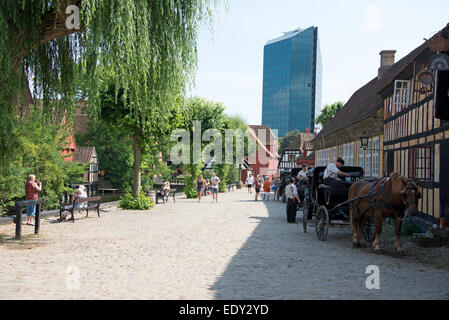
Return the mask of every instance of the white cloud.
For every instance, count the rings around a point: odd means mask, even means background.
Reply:
[[[369,30],[378,30],[380,27],[380,21],[381,11],[379,6],[373,5],[371,5],[366,8],[365,13],[365,27]]]

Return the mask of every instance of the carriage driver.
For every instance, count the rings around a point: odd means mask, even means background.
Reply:
[[[307,180],[307,165],[303,165],[302,168],[302,170],[298,173],[297,177],[298,181]]]
[[[344,160],[340,158],[338,158],[336,162],[337,163],[330,163],[325,170],[323,178],[324,178],[324,184],[329,185],[337,183],[342,183],[348,184],[346,183],[348,182],[344,181],[338,179],[339,174],[340,176],[351,177],[351,175],[345,173],[340,170],[341,167],[344,166]]]

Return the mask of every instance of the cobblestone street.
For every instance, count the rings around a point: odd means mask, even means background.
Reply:
[[[219,203],[211,203],[211,197],[204,198],[202,202],[180,198],[173,202],[156,205],[153,210],[145,212],[122,211],[115,208],[105,209],[100,219],[92,213],[87,220],[79,213],[77,222],[55,223],[55,217],[44,220],[38,237],[31,236],[32,227],[23,226],[24,241],[19,242],[7,239],[14,236],[14,225],[0,226],[0,233],[5,234],[5,240],[0,245],[0,299],[272,299],[449,299],[449,272],[414,262],[410,257],[396,257],[384,254],[376,254],[368,249],[360,251],[352,248],[350,228],[331,228],[326,242],[319,241],[312,226],[307,234],[303,234],[301,216],[297,217],[300,224],[287,225],[285,215],[285,204],[278,202],[255,202],[245,189],[219,195]],[[368,276],[365,272],[368,265],[377,265],[380,270],[380,290],[367,290],[364,284]]]

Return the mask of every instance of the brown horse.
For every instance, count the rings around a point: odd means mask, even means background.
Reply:
[[[352,202],[350,212],[351,227],[353,235],[353,243],[354,247],[358,248],[367,246],[363,243],[362,233],[363,227],[370,217],[374,217],[375,229],[375,240],[373,246],[375,251],[380,251],[380,236],[382,229],[383,217],[393,217],[395,220],[395,232],[396,236],[395,247],[396,252],[402,252],[400,237],[401,231],[401,226],[406,214],[414,216],[418,213],[418,201],[422,196],[416,183],[397,173],[392,173],[389,178],[384,178],[375,182],[370,182],[362,180],[357,182],[351,186],[348,196],[349,200],[363,197],[362,199]]]

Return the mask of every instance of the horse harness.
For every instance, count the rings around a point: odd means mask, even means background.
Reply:
[[[359,217],[363,216],[366,212],[375,208],[379,208],[388,209],[396,211],[403,211],[405,208],[404,204],[397,205],[387,202],[381,200],[381,198],[384,193],[386,183],[388,182],[390,178],[385,177],[377,180],[374,183],[370,181],[365,180],[363,184],[362,182],[359,187],[356,191],[351,206],[353,209],[355,205],[357,212],[357,216]],[[369,206],[360,212],[358,205],[361,200],[366,198],[371,198]],[[367,195],[360,197],[358,195],[362,188],[369,183],[373,183]],[[377,184],[381,185],[377,191],[373,192],[374,189]],[[394,218],[402,221],[406,217],[402,218],[402,219],[393,215]],[[371,197],[378,196],[375,198]]]

